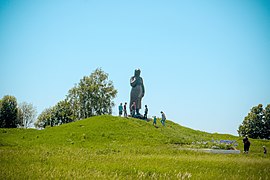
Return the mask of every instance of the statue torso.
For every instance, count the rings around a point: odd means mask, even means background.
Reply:
[[[131,77],[130,81],[130,85],[133,87],[135,87],[139,85],[139,86],[143,84],[143,82],[141,77],[134,76],[132,77]]]

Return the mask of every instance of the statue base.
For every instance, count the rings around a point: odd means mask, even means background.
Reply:
[[[143,115],[139,114],[135,115],[133,118],[141,119],[142,120],[146,120],[147,122],[152,121],[150,120],[152,119],[148,118],[145,119]]]
[[[139,119],[144,119],[144,116],[140,114],[137,114],[133,117]]]

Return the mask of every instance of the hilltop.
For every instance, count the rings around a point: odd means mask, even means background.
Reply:
[[[1,179],[29,179],[72,178],[81,179],[98,178],[105,179],[148,178],[152,179],[161,178],[165,179],[192,178],[212,179],[225,177],[230,178],[245,179],[248,177],[258,177],[269,178],[270,164],[269,157],[264,157],[260,146],[265,145],[270,149],[270,145],[269,141],[259,140],[252,140],[251,152],[248,156],[243,154],[237,155],[220,155],[195,152],[186,150],[186,147],[191,147],[202,148],[208,144],[196,145],[197,142],[209,142],[212,140],[235,140],[239,144],[238,149],[242,150],[242,139],[235,136],[224,134],[213,134],[195,130],[182,126],[171,121],[167,121],[165,128],[158,122],[158,128],[154,127],[151,122],[130,118],[125,118],[105,115],[103,116],[98,116],[55,127],[50,127],[43,130],[27,129],[0,129],[0,145],[1,159],[0,175]]]
[[[98,116],[54,127],[48,127],[44,130],[22,129],[9,129],[1,130],[8,132],[2,134],[4,138],[2,143],[13,144],[16,142],[17,145],[39,145],[43,144],[55,146],[60,145],[70,145],[79,146],[83,145],[85,147],[92,146],[92,144],[105,145],[109,143],[123,144],[143,146],[144,145],[162,145],[166,144],[187,145],[193,143],[191,142],[205,141],[213,139],[227,139],[236,140],[240,138],[230,135],[212,134],[187,128],[168,120],[165,127],[160,124],[156,127],[152,125],[152,122],[131,118],[114,117],[114,116],[105,115],[103,116]]]

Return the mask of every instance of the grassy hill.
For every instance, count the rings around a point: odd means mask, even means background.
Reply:
[[[130,118],[124,118],[109,116],[99,116],[55,127],[47,128],[43,130],[23,129],[0,129],[0,179],[189,179],[215,179],[219,178],[224,179],[270,179],[270,158],[263,155],[262,145],[265,145],[270,151],[270,142],[265,140],[251,140],[251,150],[250,154],[227,155],[221,154],[211,154],[187,150],[187,148],[202,148],[211,146],[211,140],[235,140],[239,143],[238,149],[243,150],[241,138],[230,135],[212,134],[193,130],[168,121],[165,127],[158,123],[158,128],[154,127],[151,122]]]

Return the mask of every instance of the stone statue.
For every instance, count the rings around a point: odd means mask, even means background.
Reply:
[[[136,69],[135,72],[134,76],[131,77],[130,82],[131,87],[132,87],[130,95],[130,110],[132,110],[132,106],[134,103],[135,102],[136,111],[136,115],[135,116],[140,118],[142,116],[139,112],[141,108],[141,103],[143,96],[144,98],[145,91],[142,77],[140,77],[140,73],[141,73],[140,69]]]

